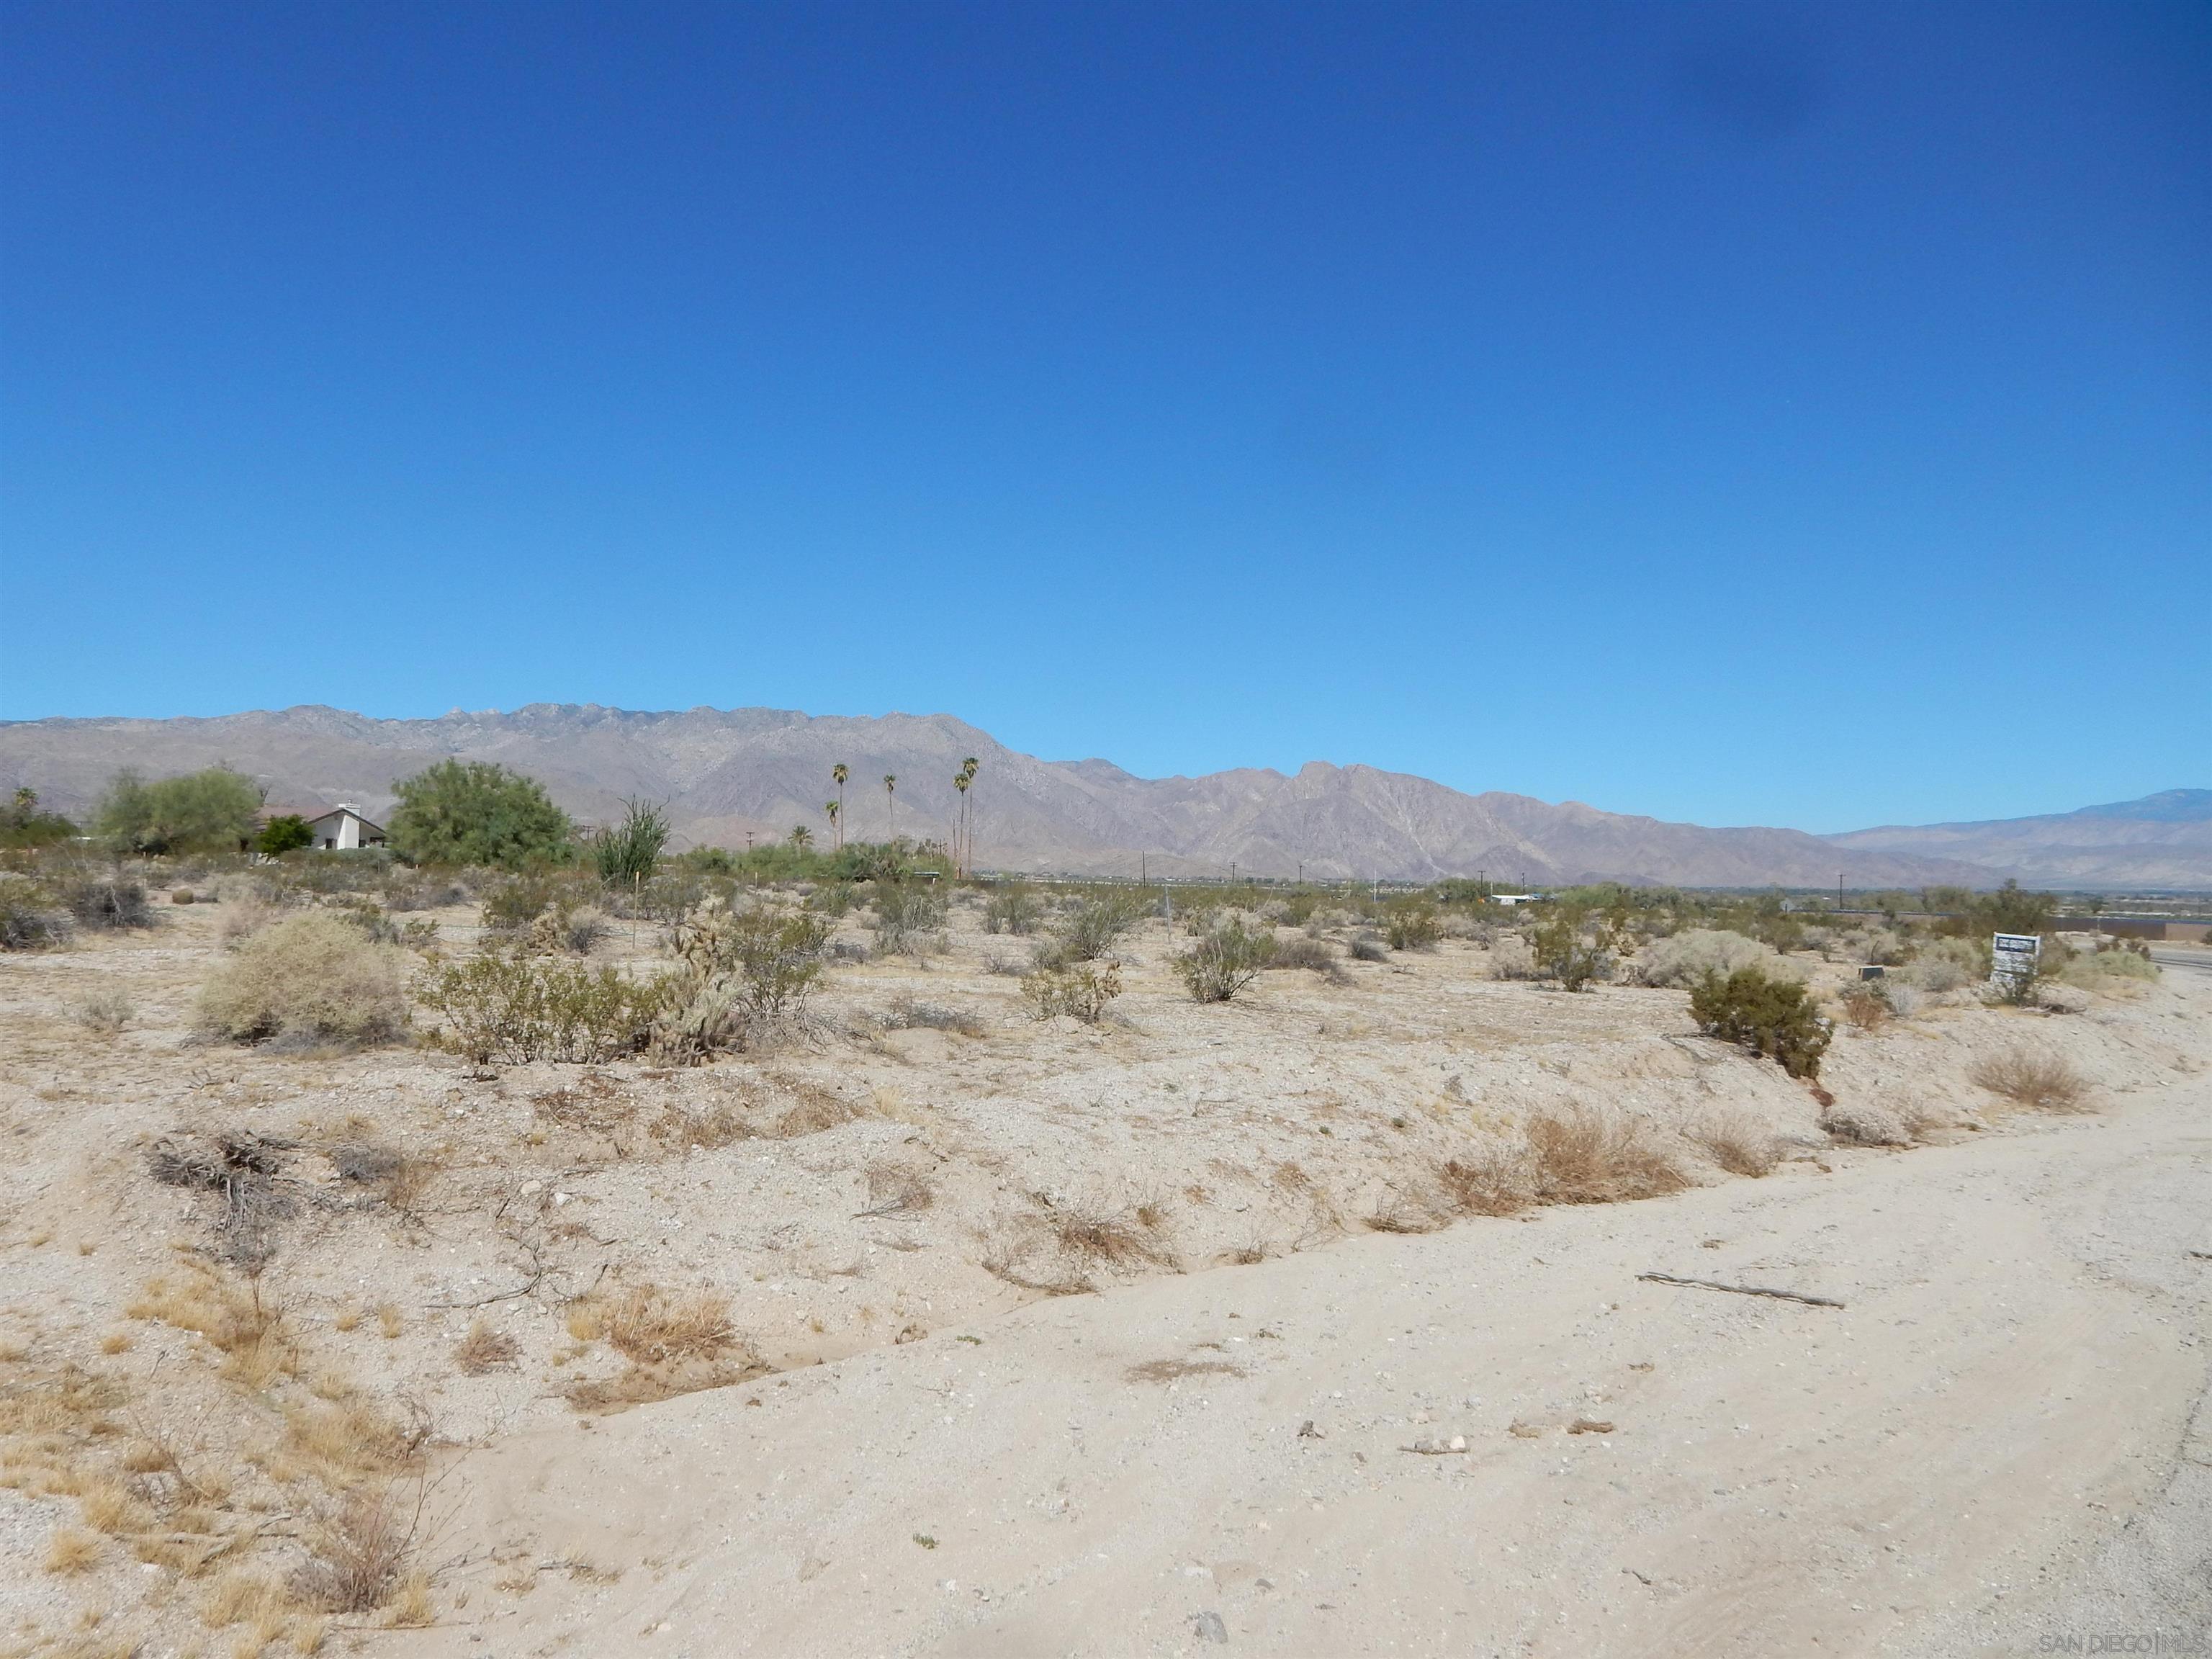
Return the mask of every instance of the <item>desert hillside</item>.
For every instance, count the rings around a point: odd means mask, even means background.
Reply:
[[[982,763],[973,799],[981,862],[1008,870],[1109,874],[1230,872],[1426,880],[1482,873],[1505,884],[1610,880],[1695,886],[1991,884],[2014,871],[1926,848],[1844,846],[1789,829],[1698,827],[1495,792],[1472,796],[1416,776],[1313,762],[1292,775],[1249,768],[1195,778],[1140,779],[1103,760],[1058,763],[1018,753],[952,716],[819,717],[769,709],[640,713],[592,707],[538,704],[510,714],[456,712],[434,720],[380,720],[316,706],[198,720],[46,720],[0,725],[0,782],[28,784],[60,811],[84,811],[121,768],[160,775],[225,763],[258,779],[276,805],[313,811],[347,799],[376,814],[390,805],[394,781],[449,755],[499,762],[544,780],[562,805],[587,822],[609,822],[630,796],[666,802],[676,826],[691,843],[732,846],[786,836],[798,823],[823,833],[834,764],[848,765],[847,826],[857,836],[946,835],[957,805],[951,778],[970,755]],[[2212,849],[2168,848],[2160,872],[2212,885]]]

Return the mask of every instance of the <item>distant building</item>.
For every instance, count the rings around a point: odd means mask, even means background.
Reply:
[[[386,834],[382,827],[367,819],[354,805],[342,803],[334,809],[307,822],[314,848],[327,850],[349,850],[386,844]]]
[[[1510,907],[1545,902],[1546,896],[1539,893],[1497,893],[1491,896],[1491,902],[1502,906]]]

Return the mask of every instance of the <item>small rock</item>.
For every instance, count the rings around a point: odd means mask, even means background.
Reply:
[[[1320,1440],[1326,1437],[1325,1432],[1318,1429],[1313,1419],[1305,1419],[1298,1429],[1297,1438]]]
[[[1227,1644],[1229,1638],[1224,1624],[1219,1613],[1208,1610],[1192,1615],[1190,1621],[1199,1639],[1220,1644]]]
[[[1592,1434],[1608,1435],[1614,1431],[1614,1424],[1608,1420],[1582,1418],[1577,1419],[1570,1425],[1568,1432],[1576,1435]]]
[[[1465,1437],[1461,1435],[1454,1435],[1446,1444],[1446,1450],[1452,1452],[1464,1452],[1468,1448],[1468,1442]]]
[[[1850,1144],[1871,1146],[1902,1146],[1911,1144],[1911,1137],[1899,1120],[1884,1108],[1863,1103],[1831,1104],[1823,1112],[1820,1125],[1834,1139]]]
[[[535,1195],[543,1189],[543,1183],[536,1179],[524,1182],[520,1189],[520,1194],[526,1196]]]

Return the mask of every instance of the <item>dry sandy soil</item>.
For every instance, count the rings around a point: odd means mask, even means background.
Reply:
[[[1910,1150],[1835,1145],[1811,1094],[1773,1066],[1693,1035],[1681,993],[1607,986],[1578,997],[1488,978],[1488,953],[1460,942],[1322,978],[1272,972],[1237,1004],[1194,1006],[1169,974],[1160,930],[1131,945],[1115,1023],[1028,1020],[1000,939],[958,908],[945,955],[836,968],[814,1042],[692,1070],[528,1066],[483,1078],[425,1048],[301,1056],[195,1044],[190,1012],[228,907],[165,908],[158,930],[1,962],[0,1408],[0,1652],[345,1652],[413,1655],[1361,1653],[2028,1653],[2071,1635],[2212,1632],[2212,1426],[2202,1415],[2212,1220],[2212,974],[2172,950],[2163,983],[2063,1017],[1937,1002],[1874,1035],[1841,1031],[1822,1075],[1843,1105],[1878,1103],[1913,1127]],[[1674,1196],[1450,1220],[1440,1166],[1511,1136],[1532,1112],[1577,1104],[1646,1124],[1693,1181]],[[313,1425],[349,1410],[408,1428],[388,1457],[428,1579],[392,1611],[319,1621],[244,1590],[282,1583],[367,1455],[318,1451]],[[225,1133],[277,1139],[270,1260],[246,1276],[221,1194],[156,1182],[149,1155]],[[1969,1080],[1978,1061],[2024,1050],[2066,1060],[2094,1085],[2081,1112],[2024,1111]],[[726,1298],[731,1331],[641,1360],[611,1339],[607,1310],[680,1307],[702,1292]],[[258,1295],[283,1348],[249,1364],[191,1307]],[[1771,1175],[1729,1176],[1709,1156],[1716,1125],[1780,1144]],[[137,1008],[120,1035],[94,1035],[72,1011],[119,989]],[[1646,1273],[1797,1291],[1840,1308],[1652,1281]],[[405,1161],[349,1180],[364,1146]],[[452,947],[474,933],[459,910],[437,916]],[[653,951],[624,927],[611,956]]]

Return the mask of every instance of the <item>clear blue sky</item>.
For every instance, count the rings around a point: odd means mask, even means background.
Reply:
[[[1824,829],[2058,809],[2212,780],[2212,9],[2200,6],[1164,5],[8,4],[0,64],[0,715],[210,714],[314,701],[395,715],[555,701],[955,713],[1048,757],[1100,754],[1147,775],[1330,758],[1673,817]]]

